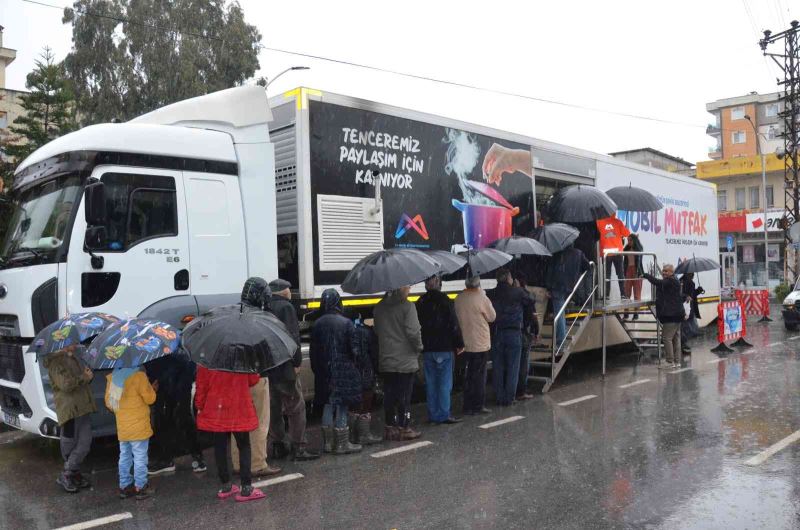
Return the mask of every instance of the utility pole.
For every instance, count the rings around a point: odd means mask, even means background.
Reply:
[[[785,219],[791,218],[793,223],[800,221],[800,164],[798,164],[798,140],[800,140],[800,22],[795,20],[790,23],[790,28],[774,35],[768,30],[764,31],[764,38],[759,41],[759,45],[764,55],[770,57],[784,71],[784,80],[777,79],[778,85],[783,87],[783,97],[784,109],[779,115],[783,118],[784,124],[782,134],[784,141],[783,157],[784,161]],[[795,281],[800,271],[800,251],[794,250],[794,264],[788,267]],[[766,51],[771,45],[783,40],[784,46],[783,53],[773,53]],[[784,237],[788,249],[791,242],[788,229],[791,223],[784,222]]]

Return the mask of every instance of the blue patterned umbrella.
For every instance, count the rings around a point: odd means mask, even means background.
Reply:
[[[166,323],[155,320],[137,318],[119,322],[111,326],[93,340],[87,349],[83,357],[88,366],[93,369],[110,369],[118,367],[136,367],[156,359],[175,353],[180,345],[180,331]]]
[[[31,346],[30,350],[36,353],[40,356],[44,356],[56,351],[72,346],[76,346],[91,340],[113,324],[121,320],[110,314],[89,312],[90,313],[76,313],[55,322],[46,327],[37,334]]]

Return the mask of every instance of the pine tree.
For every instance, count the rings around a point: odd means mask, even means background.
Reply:
[[[37,61],[34,70],[27,75],[26,86],[30,92],[20,97],[24,113],[14,121],[9,128],[12,136],[4,140],[2,148],[6,156],[11,159],[14,167],[34,151],[48,142],[77,128],[76,123],[74,98],[63,65],[54,61],[54,53],[46,46]]]

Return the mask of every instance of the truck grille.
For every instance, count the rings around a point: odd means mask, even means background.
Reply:
[[[0,337],[4,336],[11,337],[19,337],[20,333],[17,315],[0,314]]]
[[[0,342],[0,378],[9,381],[17,383],[21,383],[25,373],[22,345],[5,343]]]
[[[24,398],[19,390],[11,388],[0,386],[0,408],[5,412],[15,415],[21,414],[28,418],[32,417],[32,411],[26,400]]]

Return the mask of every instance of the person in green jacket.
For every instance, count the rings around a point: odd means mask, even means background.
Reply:
[[[75,353],[76,347],[70,347],[52,353],[45,357],[43,364],[48,371],[53,392],[58,423],[61,427],[60,447],[64,461],[64,469],[56,481],[67,493],[75,493],[80,489],[90,488],[91,484],[81,473],[80,466],[90,450],[92,441],[92,434],[90,414],[98,411],[90,389],[90,384],[93,378],[92,370],[82,365]]]

